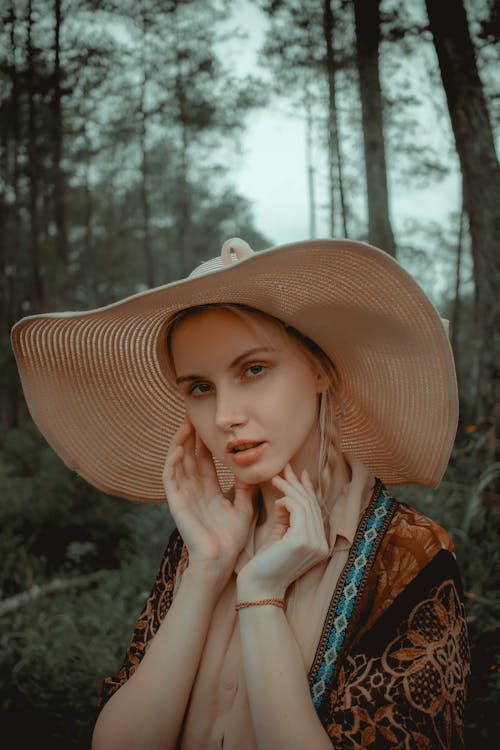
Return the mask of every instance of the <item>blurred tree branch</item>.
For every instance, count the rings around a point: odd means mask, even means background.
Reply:
[[[103,579],[110,572],[107,570],[100,570],[85,575],[64,579],[57,578],[43,585],[34,585],[29,589],[4,600],[0,601],[0,616],[10,613],[31,602],[43,596],[58,593],[64,593],[74,590],[84,588]]]

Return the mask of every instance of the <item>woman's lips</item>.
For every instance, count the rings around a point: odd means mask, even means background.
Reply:
[[[267,443],[263,442],[252,447],[232,453],[229,454],[232,460],[239,466],[244,466],[254,462],[259,458],[260,458],[266,447]]]

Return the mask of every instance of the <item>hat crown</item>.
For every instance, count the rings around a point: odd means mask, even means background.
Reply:
[[[206,261],[199,265],[189,274],[188,278],[196,278],[222,269],[227,266],[249,257],[255,253],[247,242],[242,239],[237,237],[233,237],[225,241],[222,246],[220,255]]]

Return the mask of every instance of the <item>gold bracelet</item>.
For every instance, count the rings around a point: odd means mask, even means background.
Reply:
[[[269,598],[255,601],[250,601],[237,603],[235,607],[236,611],[238,611],[241,609],[250,607],[254,606],[273,605],[285,610],[285,603],[284,599],[274,598]]]

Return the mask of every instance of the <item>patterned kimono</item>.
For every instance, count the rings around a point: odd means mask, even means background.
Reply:
[[[463,716],[467,678],[470,672],[467,630],[461,586],[451,540],[442,528],[410,507],[393,499],[378,480],[370,501],[362,516],[347,558],[331,598],[308,676],[311,699],[334,748],[354,750],[389,748],[428,750],[463,748]],[[152,592],[138,621],[122,667],[116,677],[104,680],[98,702],[99,709],[135,670],[170,606],[174,595],[177,569],[185,567],[187,552],[176,529],[170,539]]]

